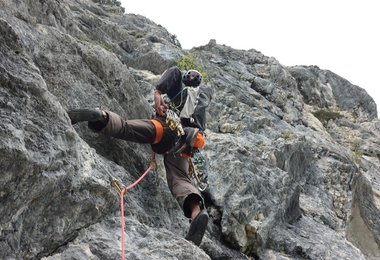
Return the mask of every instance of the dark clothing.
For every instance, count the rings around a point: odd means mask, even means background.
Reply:
[[[199,191],[192,183],[188,175],[189,163],[188,159],[182,157],[182,156],[170,153],[164,155],[164,163],[165,167],[168,186],[172,194],[176,199],[183,210],[186,217],[190,218],[191,216],[190,202],[197,201],[204,205],[203,199]]]
[[[159,121],[160,121],[163,127],[163,135],[162,139],[159,143],[155,144],[151,144],[152,150],[158,154],[163,154],[170,150],[174,145],[178,138],[175,132],[171,131],[167,124],[166,123],[165,118],[158,116],[154,118]]]
[[[128,141],[136,142],[141,143],[153,143],[155,136],[155,130],[154,126],[151,121],[147,119],[125,120],[115,113],[110,111],[106,111],[108,118],[108,122],[102,130],[101,128],[101,133],[110,136]]]
[[[173,99],[182,89],[182,76],[181,71],[177,68],[179,67],[171,67],[164,72],[156,86],[156,89],[160,91],[163,94],[167,94],[170,99]]]
[[[201,84],[198,88],[199,88],[199,95],[196,101],[196,106],[192,115],[191,118],[187,118],[181,117],[181,122],[183,126],[193,127],[198,128],[203,131],[207,130],[206,129],[206,110],[210,104],[211,102],[212,93],[212,89],[209,87]]]
[[[192,183],[188,175],[189,167],[189,160],[178,154],[168,153],[175,145],[178,138],[175,132],[170,129],[166,123],[165,118],[158,116],[155,119],[159,121],[163,128],[163,137],[159,143],[153,144],[156,137],[156,128],[152,121],[147,119],[131,120],[124,120],[118,115],[110,111],[106,111],[109,120],[105,123],[97,122],[89,122],[89,127],[93,130],[110,136],[129,141],[141,143],[150,143],[154,152],[164,155],[164,163],[166,171],[167,182],[171,192],[182,208],[186,217],[191,218],[191,210],[190,205],[194,202],[199,202],[202,209],[204,204],[203,199],[198,189]],[[181,104],[180,111],[186,101],[186,91],[183,91],[182,77],[181,72],[177,67],[172,67],[164,72],[156,87],[162,94],[167,94],[168,97],[175,100],[175,104]],[[199,128],[205,130],[206,107],[210,104],[212,91],[211,88],[202,85],[198,87],[207,89],[205,96],[207,98],[203,101],[203,106],[200,110],[200,116],[203,118],[200,125],[189,119],[181,119],[183,128],[188,126]],[[198,96],[202,97],[202,93]]]
[[[153,144],[156,136],[156,130],[154,124],[150,121],[152,120],[144,119],[125,120],[115,113],[110,111],[106,111],[108,118],[108,123],[103,125],[102,127],[93,127],[98,122],[89,122],[89,126],[92,130],[96,131],[100,131],[104,134],[128,141],[151,144],[153,151],[158,154],[163,154],[170,150],[173,146],[177,139],[176,135],[167,125],[164,118],[158,116],[154,119],[159,120],[163,127],[163,136],[160,142],[156,144]]]
[[[195,201],[200,201],[203,205],[203,200],[200,193],[196,187],[194,187],[188,175],[188,170],[189,164],[188,159],[184,158],[176,154],[171,153],[167,154],[164,154],[164,162],[168,186],[172,194],[176,199],[183,210],[186,217],[190,218],[191,216],[190,202]],[[156,133],[155,125],[149,119],[125,120],[118,115],[110,111],[106,111],[108,117],[108,121],[99,132],[119,139],[141,143],[153,143]],[[169,150],[173,145],[175,141],[173,141],[176,136],[169,128],[161,117],[156,118],[163,124],[164,132],[162,142],[151,146],[157,153]],[[94,130],[96,130],[94,126],[97,122],[89,122],[89,127]]]
[[[182,84],[182,78],[180,70],[176,67],[172,67],[166,70],[160,79],[156,87],[162,94],[166,94],[170,99],[171,103],[180,111],[182,110],[186,102],[188,95],[187,89],[192,87],[187,87]],[[201,84],[197,87],[199,90],[199,95],[196,101],[196,107],[193,114],[191,118],[185,118],[181,117],[181,122],[183,127],[193,127],[201,129],[204,132],[206,128],[206,110],[210,103],[211,102],[212,90],[210,87]]]

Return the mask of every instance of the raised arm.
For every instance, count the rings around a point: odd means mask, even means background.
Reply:
[[[158,115],[163,116],[165,115],[168,108],[168,106],[164,101],[161,95],[161,93],[160,91],[156,89],[154,93],[154,98],[155,110]]]

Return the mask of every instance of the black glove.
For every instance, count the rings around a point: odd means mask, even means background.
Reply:
[[[191,156],[192,152],[193,151],[195,142],[199,133],[200,133],[198,128],[186,127],[184,127],[184,130],[185,134],[177,141],[175,145],[169,152],[178,153],[184,154],[188,156]]]

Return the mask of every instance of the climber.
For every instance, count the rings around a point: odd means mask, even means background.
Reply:
[[[205,128],[206,109],[211,100],[212,90],[209,86],[201,84],[202,76],[197,70],[190,70],[182,74],[178,67],[174,66],[164,72],[156,86],[154,97],[155,116],[152,120],[142,119],[125,120],[115,113],[110,111],[103,111],[99,109],[78,109],[68,110],[72,125],[82,121],[88,121],[88,127],[95,132],[99,132],[103,134],[128,141],[151,144],[153,151],[164,156],[164,162],[168,186],[171,192],[183,210],[185,216],[191,219],[189,231],[185,238],[199,247],[206,229],[209,217],[201,194],[191,181],[188,175],[189,165],[188,157],[192,155],[193,149],[201,149],[205,143],[203,135]],[[170,102],[165,102],[163,97],[164,93],[169,98]]]

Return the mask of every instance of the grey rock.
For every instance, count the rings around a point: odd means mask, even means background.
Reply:
[[[268,57],[256,50],[236,50],[211,40],[208,44],[184,51],[177,39],[164,28],[142,16],[126,14],[118,1],[66,1],[0,1],[0,241],[0,259],[120,259],[120,227],[119,196],[109,183],[111,178],[130,185],[149,165],[151,151],[148,145],[135,144],[91,133],[84,122],[72,126],[66,112],[69,108],[96,107],[113,110],[125,118],[150,118],[152,114],[152,92],[160,74],[185,54],[194,55],[207,73],[214,95],[208,114],[207,144],[203,152],[208,172],[209,187],[204,193],[210,219],[202,244],[197,247],[184,239],[189,224],[167,187],[162,159],[158,157],[157,171],[151,173],[125,196],[126,259],[376,259],[380,257],[380,175],[380,125],[374,100],[362,89],[333,73],[314,66],[284,67],[274,57]],[[321,109],[341,115],[323,120],[314,113]]]
[[[349,81],[330,71],[326,70],[321,70],[315,66],[295,66],[288,69],[297,81],[298,87],[304,97],[306,103],[311,103],[319,107],[332,109],[337,106],[342,110],[346,110],[354,113],[358,117],[368,117],[369,119],[373,119],[377,118],[377,113],[376,104],[372,98],[367,94],[365,90],[357,86],[352,85]]]

